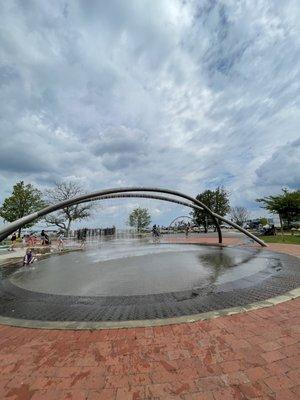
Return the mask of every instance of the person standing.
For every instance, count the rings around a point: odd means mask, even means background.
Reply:
[[[28,236],[29,235],[24,234],[26,235],[23,235],[22,240],[22,245],[24,248],[27,247],[28,238],[27,240]]]
[[[58,250],[62,251],[63,249],[64,251],[64,236],[61,232],[58,237]]]
[[[29,246],[33,246],[34,244],[34,237],[32,232],[31,232],[28,237],[28,238],[27,242]]]
[[[41,239],[42,243],[40,244],[45,245],[45,237],[46,235],[44,229],[41,231]]]
[[[154,242],[158,242],[159,241],[159,237],[160,235],[158,227],[157,227],[155,223],[152,228],[152,232],[153,240]]]
[[[189,224],[186,224],[185,229],[185,236],[188,237],[189,231],[189,227],[190,229]]]
[[[80,237],[81,241],[80,248],[83,249],[85,247],[86,243],[87,232],[87,228],[85,228],[81,230],[81,239]]]
[[[156,229],[156,224],[154,224],[152,228],[152,236],[155,237],[156,237],[157,227]]]
[[[14,251],[16,245],[16,241],[17,237],[16,232],[15,232],[12,234],[11,241],[10,251]]]
[[[50,243],[49,237],[43,229],[41,232],[42,245],[49,245]]]

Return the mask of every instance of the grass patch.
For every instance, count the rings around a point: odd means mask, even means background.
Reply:
[[[292,244],[296,244],[300,245],[300,236],[298,235],[284,235],[278,234],[275,236],[260,236],[261,239],[267,243],[277,243]]]

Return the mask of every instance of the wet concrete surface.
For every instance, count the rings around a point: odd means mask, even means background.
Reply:
[[[157,245],[140,241],[121,241],[123,242],[106,243],[102,247],[84,252],[67,254],[62,257],[58,256],[49,258],[41,261],[28,267],[24,267],[13,273],[10,279],[12,283],[22,288],[42,293],[81,296],[119,296],[142,295],[187,290],[205,286],[212,283],[216,285],[236,280],[253,274],[266,268],[274,266],[276,262],[259,256],[259,250],[253,252],[243,249],[211,247],[207,248],[194,245]]]
[[[300,261],[294,257],[259,249],[187,245],[155,244],[145,240],[120,240],[100,244],[98,248],[90,248],[83,252],[50,257],[31,266],[18,269],[5,274],[0,281],[0,315],[28,319],[75,321],[120,320],[158,318],[185,315],[241,305],[265,299],[286,292],[300,285]]]

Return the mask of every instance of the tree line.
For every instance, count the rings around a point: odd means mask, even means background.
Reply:
[[[300,216],[300,190],[290,191],[283,189],[281,194],[268,196],[256,199],[260,206],[273,214],[278,214],[282,231],[285,224],[289,230],[294,222],[299,222]],[[215,190],[207,190],[199,194],[196,198],[210,208],[214,212],[222,216],[229,214],[232,221],[242,227],[250,218],[250,214],[246,208],[241,206],[230,207],[229,194],[224,188],[219,187]],[[197,210],[193,210],[194,221],[199,225],[203,225],[206,231],[208,226],[213,225],[212,218]],[[267,223],[267,218],[262,218],[263,225]]]
[[[56,183],[53,188],[41,192],[31,184],[25,184],[22,180],[14,185],[11,196],[7,197],[0,208],[0,216],[7,222],[11,222],[39,210],[48,205],[56,204],[58,202],[70,199],[74,197],[85,193],[82,187],[77,183],[72,181]],[[281,230],[285,224],[289,229],[292,224],[300,218],[300,190],[290,191],[283,189],[281,194],[267,196],[256,200],[262,207],[272,213],[279,215]],[[213,212],[223,216],[229,214],[232,221],[241,226],[249,219],[250,215],[247,209],[241,206],[230,207],[229,191],[222,187],[218,187],[214,190],[206,190],[198,194],[195,198],[210,208]],[[92,207],[91,203],[86,203],[66,207],[43,218],[47,224],[56,226],[61,230],[68,234],[72,222],[81,220],[87,218],[91,215]],[[151,217],[148,210],[139,207],[133,210],[130,214],[128,220],[128,224],[139,231],[147,227],[151,222]],[[206,232],[214,223],[210,215],[199,210],[193,210],[192,215],[194,223],[199,226],[203,226]],[[25,228],[29,228],[37,222],[35,221],[26,225]],[[21,236],[21,228],[17,234]]]
[[[290,191],[283,189],[281,194],[255,199],[265,209],[271,213],[279,215],[281,230],[285,224],[289,230],[293,223],[299,221],[300,217],[300,190]],[[250,212],[244,207],[240,206],[230,207],[230,196],[228,191],[222,187],[218,187],[214,190],[206,190],[196,196],[196,199],[200,201],[208,207],[215,213],[221,216],[229,214],[231,221],[235,222],[237,225],[242,226],[250,219]],[[134,227],[139,231],[149,226],[151,222],[151,217],[147,209],[139,208],[133,210],[129,216],[128,222],[130,226]],[[206,213],[199,210],[193,210],[191,214],[194,224],[199,226],[203,226],[206,234],[210,226],[215,226],[212,217]],[[265,226],[267,223],[267,219],[262,217],[261,222]]]

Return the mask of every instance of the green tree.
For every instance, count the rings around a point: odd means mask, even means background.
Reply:
[[[259,219],[261,220],[259,221],[262,226],[264,226],[268,224],[268,222],[267,218],[263,217]]]
[[[285,221],[289,229],[293,221],[297,221],[300,217],[300,190],[292,191],[291,192],[286,189],[282,189],[282,194],[277,196],[273,195],[262,198],[256,200],[264,205],[261,206],[266,209],[272,213],[278,214],[279,216],[281,228],[281,232],[283,232],[283,224]]]
[[[56,212],[57,213],[50,214],[44,217],[45,221],[49,224],[58,226],[59,228],[63,230],[65,235],[67,236],[69,232],[71,225],[72,221],[88,218],[91,214],[92,204],[76,204],[78,205],[68,206]],[[80,185],[75,182],[70,181],[68,182],[55,183],[55,186],[51,189],[47,189],[45,193],[46,202],[48,205],[55,204],[62,201],[71,199],[84,193],[84,191]]]
[[[151,217],[147,209],[145,208],[135,208],[130,214],[128,220],[128,224],[132,227],[133,227],[137,228],[138,232],[147,227],[151,222]]]
[[[0,216],[5,220],[3,221],[12,222],[15,220],[37,211],[44,207],[44,203],[42,197],[42,193],[32,185],[30,184],[25,185],[23,181],[20,181],[13,186],[13,190],[11,196],[5,199],[3,204],[0,208]],[[32,226],[36,223],[36,219],[35,221],[24,226],[24,228],[28,228]],[[18,236],[20,237],[22,228],[19,228],[18,232]]]
[[[230,211],[229,194],[223,187],[218,187],[214,190],[207,190],[197,195],[196,199],[200,201],[208,207],[214,212],[220,215],[220,216],[224,216]],[[213,220],[206,212],[202,212],[198,210],[193,210],[192,214],[195,224],[199,225],[203,225],[207,234],[208,225],[209,226],[214,224]]]

